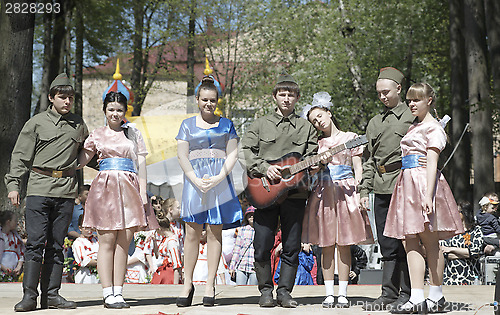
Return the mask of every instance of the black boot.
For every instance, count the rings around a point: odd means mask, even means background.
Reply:
[[[40,284],[41,290],[41,308],[44,309],[50,308],[63,309],[73,309],[77,307],[76,303],[72,301],[67,301],[66,299],[59,295],[59,290],[61,286],[61,283],[63,271],[63,265],[55,264],[43,264],[42,269],[41,280]]]
[[[363,310],[368,311],[378,311],[385,310],[389,304],[394,303],[397,299],[399,295],[400,279],[401,272],[400,271],[399,264],[397,260],[389,260],[384,262],[383,268],[382,285],[382,295],[372,302],[366,304],[362,306]]]
[[[271,264],[270,260],[265,262],[254,262],[254,266],[258,282],[258,288],[261,294],[259,301],[259,307],[274,307],[273,291],[274,287],[271,270]]]
[[[14,310],[17,312],[32,311],[36,309],[37,304],[38,290],[38,286],[40,275],[41,263],[34,261],[28,261],[24,263],[23,289],[23,298],[20,302],[15,305]]]
[[[407,261],[405,258],[399,262],[398,261],[399,266],[398,268],[400,272],[400,288],[399,295],[396,301],[391,304],[390,308],[396,308],[403,305],[409,301],[411,293],[411,286],[408,267]]]
[[[281,266],[280,275],[278,283],[277,294],[277,304],[285,308],[296,308],[299,304],[292,298],[291,293],[292,292],[296,276],[297,266],[292,266],[285,264],[282,260]]]

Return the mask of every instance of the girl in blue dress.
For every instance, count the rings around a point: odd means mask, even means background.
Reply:
[[[205,76],[195,91],[197,103],[200,111],[199,115],[184,120],[176,137],[179,163],[184,172],[184,183],[181,207],[181,215],[186,224],[186,237],[184,247],[184,271],[185,277],[183,289],[176,302],[177,306],[181,307],[190,306],[194,292],[192,277],[198,254],[200,237],[205,224],[207,232],[208,256],[208,274],[203,302],[203,306],[213,306],[215,302],[215,280],[222,249],[222,225],[233,225],[239,223],[242,218],[241,207],[234,188],[231,172],[237,160],[237,146],[239,138],[236,133],[233,123],[228,119],[214,115],[219,94],[218,83],[211,77]]]

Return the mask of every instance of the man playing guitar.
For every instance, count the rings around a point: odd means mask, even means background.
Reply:
[[[270,115],[259,118],[252,124],[242,140],[242,147],[245,157],[248,173],[253,176],[264,177],[263,184],[267,181],[272,182],[281,180],[283,167],[277,164],[270,164],[269,161],[277,160],[289,153],[294,152],[306,157],[313,155],[317,149],[317,133],[312,125],[295,113],[295,105],[300,96],[299,86],[292,76],[282,72],[273,90],[273,97],[277,106],[276,111]],[[255,238],[254,242],[255,252],[255,269],[261,295],[259,302],[260,307],[274,307],[271,263],[271,250],[273,246],[275,233],[280,222],[282,231],[283,243],[282,262],[280,276],[277,291],[277,304],[283,307],[293,308],[297,306],[297,302],[291,296],[298,264],[298,255],[301,249],[301,241],[302,223],[306,201],[308,196],[307,190],[293,189],[266,208],[257,208],[254,215]]]

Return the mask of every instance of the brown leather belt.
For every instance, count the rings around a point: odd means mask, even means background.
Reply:
[[[402,163],[401,161],[397,161],[386,165],[378,166],[377,167],[379,173],[382,174],[394,171],[398,169],[401,169],[402,165]]]
[[[44,170],[37,168],[33,167],[32,170],[40,174],[56,178],[69,177],[73,177],[75,174],[75,170],[73,169],[63,171],[51,170],[53,171],[48,170]]]

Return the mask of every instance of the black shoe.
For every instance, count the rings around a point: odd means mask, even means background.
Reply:
[[[345,303],[343,303],[337,302],[335,306],[337,308],[349,308],[350,306],[349,302]],[[340,295],[339,294],[339,299],[342,296],[346,298],[347,300],[346,296]]]
[[[116,302],[112,304],[118,304],[122,307],[119,308],[130,308],[130,305],[124,301],[122,302]],[[121,296],[122,300],[123,298],[123,297],[120,293],[119,296]]]
[[[122,303],[108,303],[104,302],[104,304],[103,302],[104,308],[113,309],[119,309],[123,308],[121,304]]]
[[[36,296],[34,300],[30,297],[28,297],[25,295],[21,301],[15,305],[14,310],[17,312],[23,312],[34,311],[36,308],[37,305]]]
[[[108,296],[110,295],[106,296],[106,298],[104,298],[103,299],[103,304],[104,308],[113,309],[120,309],[122,308],[120,304],[121,303],[106,303],[105,301]]]
[[[38,289],[39,279],[40,277],[41,263],[33,261],[26,261],[24,264],[23,292],[23,297],[21,301],[15,305],[14,310],[17,312],[22,312],[31,311],[35,310],[37,305]]]
[[[262,307],[274,307],[274,301],[272,291],[262,291],[259,300],[259,306]]]
[[[42,302],[41,308],[44,309],[50,308],[55,309],[75,309],[77,306],[76,302],[72,301],[68,301],[63,297],[59,295],[57,295],[57,296],[49,298],[45,300],[47,302],[43,303]]]
[[[402,293],[400,293],[399,297],[394,302],[389,304],[386,308],[387,310],[391,310],[392,308],[396,308],[401,306],[405,304],[409,301],[410,297],[406,294]]]
[[[40,301],[42,309],[52,308],[59,309],[75,309],[77,306],[76,302],[72,301],[67,301],[63,296],[59,295],[59,291],[61,287],[61,283],[63,271],[63,265],[57,264],[43,264],[42,267],[40,281],[41,297]]]
[[[277,294],[277,304],[282,307],[287,308],[295,308],[299,305],[298,304],[292,297],[288,291],[282,291]]]
[[[386,298],[388,297],[381,296],[372,302],[368,303],[367,303],[362,306],[362,309],[366,311],[382,311],[387,309],[390,304],[395,302],[397,300]]]
[[[213,296],[209,297],[205,296],[203,298],[203,306],[211,307],[214,306],[215,302],[215,287],[213,290]]]
[[[274,307],[273,291],[274,287],[272,278],[271,263],[270,261],[260,262],[254,262],[254,267],[258,281],[258,288],[261,295],[259,299],[259,307]]]
[[[432,300],[428,298],[426,299],[427,305],[428,313],[443,313],[445,312],[445,308],[447,303],[443,295],[437,302]]]
[[[176,305],[179,307],[187,307],[192,305],[192,301],[194,294],[195,289],[193,283],[190,290],[190,291],[187,297],[178,297],[176,300]]]
[[[415,304],[410,301],[409,301],[403,305],[397,307],[390,310],[390,313],[395,314],[428,314],[427,305],[427,303],[424,299],[424,301],[417,304]]]

